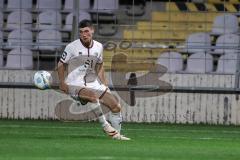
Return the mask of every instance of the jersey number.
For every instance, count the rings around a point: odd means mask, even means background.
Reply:
[[[87,68],[93,68],[93,60],[86,60],[84,64],[84,67]]]

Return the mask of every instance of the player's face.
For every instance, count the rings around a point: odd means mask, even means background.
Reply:
[[[92,27],[83,27],[85,28],[80,28],[79,31],[80,35],[80,39],[85,43],[87,44],[91,42],[93,36],[94,30]]]

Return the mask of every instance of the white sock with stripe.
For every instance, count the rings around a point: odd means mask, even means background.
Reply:
[[[109,124],[105,117],[105,116],[102,111],[101,104],[99,103],[99,99],[96,104],[95,102],[96,106],[93,108],[92,108],[94,113],[95,113],[97,117],[98,115],[98,119],[102,126],[103,127]]]
[[[115,113],[111,112],[110,115],[109,119],[112,126],[114,128],[120,133],[121,129],[122,117],[121,112]]]

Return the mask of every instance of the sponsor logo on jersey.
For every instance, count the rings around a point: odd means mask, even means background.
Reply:
[[[61,59],[64,60],[65,60],[67,56],[67,52],[64,51],[61,56]]]

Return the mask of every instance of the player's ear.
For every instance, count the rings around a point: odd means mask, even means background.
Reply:
[[[92,34],[94,34],[94,30],[95,31],[93,26],[92,28],[91,26],[91,30]]]

